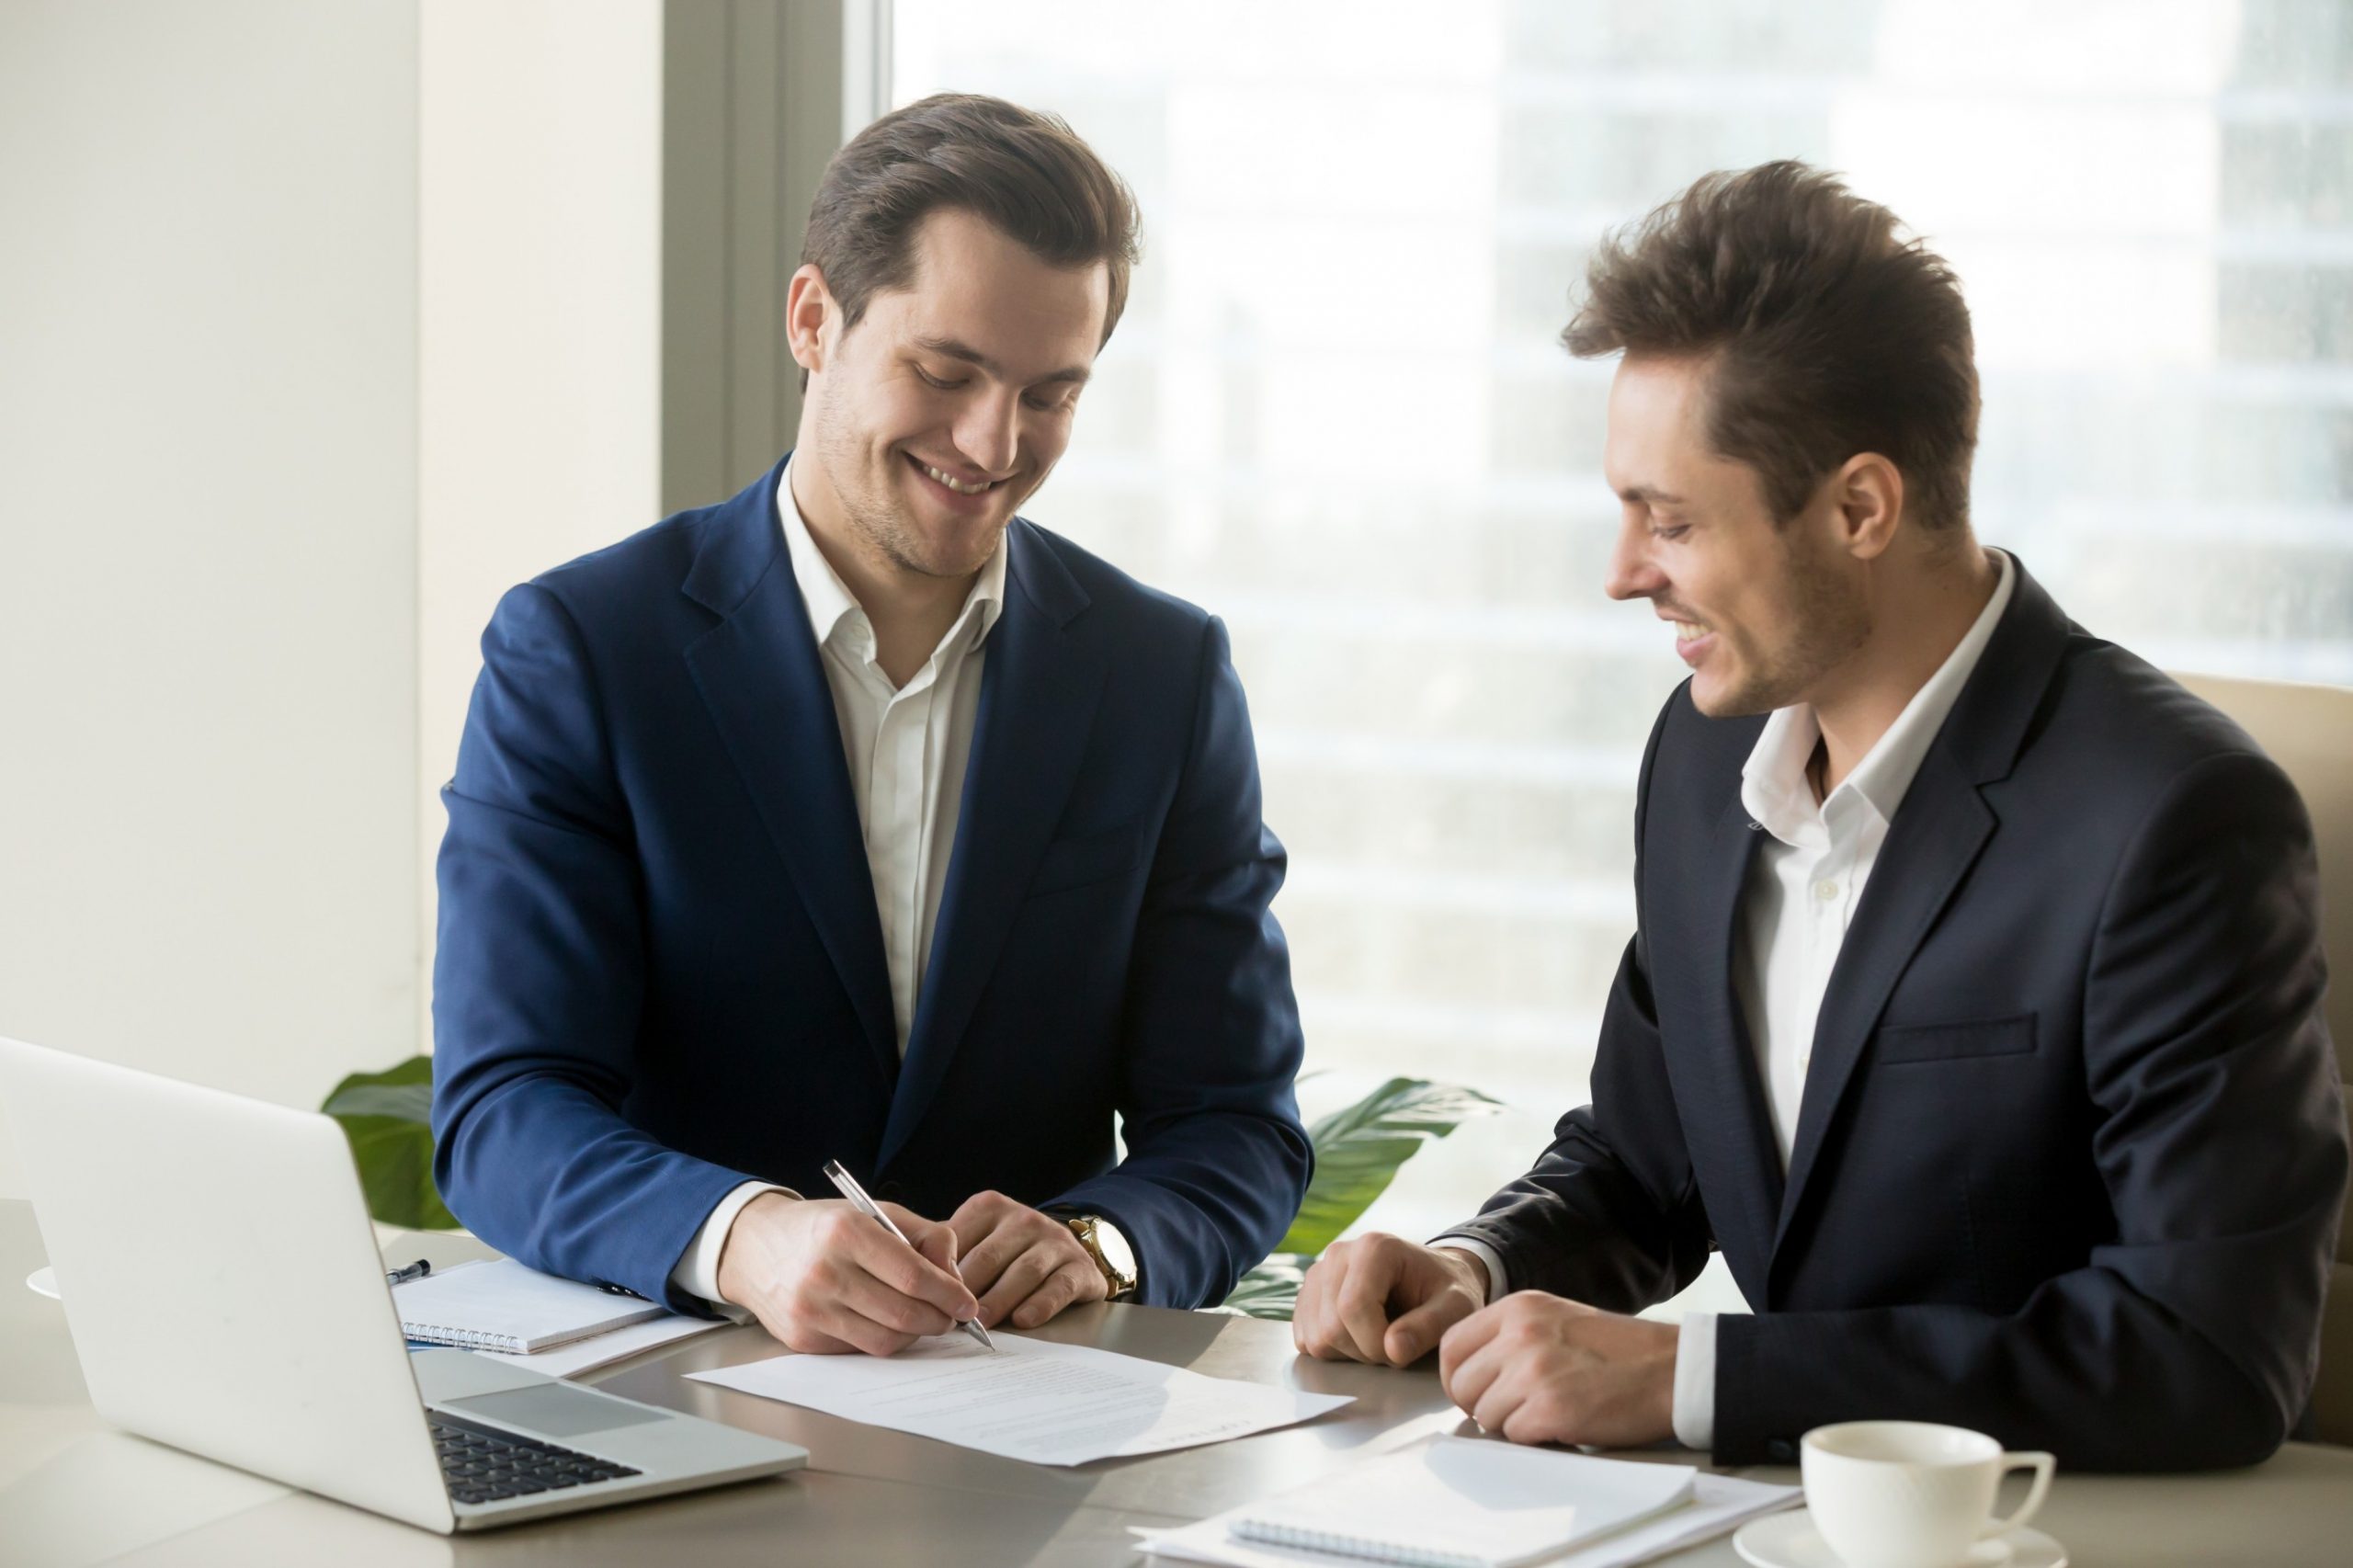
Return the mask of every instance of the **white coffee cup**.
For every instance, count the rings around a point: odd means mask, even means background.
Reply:
[[[1954,1568],[1967,1558],[1975,1542],[2022,1525],[2035,1515],[2047,1495],[2056,1463],[2046,1452],[2006,1452],[1994,1438],[1964,1428],[1905,1421],[1859,1421],[1818,1427],[1803,1435],[1801,1465],[1808,1510],[1823,1540],[1847,1568]],[[2024,1506],[2007,1518],[1991,1519],[1999,1481],[2010,1470],[2031,1467],[2037,1475]]]

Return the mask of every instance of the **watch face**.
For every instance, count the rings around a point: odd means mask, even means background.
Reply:
[[[1114,1225],[1098,1219],[1093,1229],[1097,1248],[1106,1263],[1124,1280],[1132,1281],[1136,1277],[1136,1267],[1133,1255],[1126,1239]]]

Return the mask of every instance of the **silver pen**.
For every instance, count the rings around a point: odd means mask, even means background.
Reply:
[[[913,1250],[913,1244],[838,1161],[828,1161],[823,1172],[847,1201],[858,1210],[880,1222],[895,1237]],[[976,1318],[960,1323],[957,1326],[986,1349],[994,1351],[994,1342]]]

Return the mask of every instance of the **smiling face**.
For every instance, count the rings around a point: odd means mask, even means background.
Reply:
[[[1840,543],[1836,507],[1828,483],[1794,519],[1775,523],[1754,468],[1716,454],[1707,436],[1707,367],[1699,359],[1629,356],[1617,371],[1610,396],[1604,464],[1607,480],[1622,502],[1623,520],[1605,588],[1613,599],[1650,599],[1662,619],[1675,623],[1676,651],[1692,669],[1691,699],[1711,718],[1756,713],[1814,699],[1872,635],[1862,566]]]
[[[794,358],[810,371],[794,490],[816,525],[833,524],[876,569],[935,578],[967,577],[986,562],[1018,506],[1038,489],[1067,447],[1078,396],[1101,342],[1109,290],[1107,267],[1055,267],[970,211],[945,209],[926,218],[914,239],[911,286],[875,293],[860,321],[847,329],[813,266],[796,274],[787,309]]]

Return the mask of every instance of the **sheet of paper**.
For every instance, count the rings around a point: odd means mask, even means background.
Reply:
[[[726,1322],[669,1314],[529,1355],[486,1351],[477,1353],[517,1368],[561,1378],[568,1378],[675,1341],[731,1325]]]
[[[994,1354],[958,1334],[924,1339],[894,1357],[788,1355],[688,1376],[700,1381],[1014,1459],[1057,1466],[1192,1447],[1295,1424],[1352,1402],[1351,1398],[1214,1378],[1153,1361],[997,1331]]]
[[[1803,1495],[1800,1487],[1773,1485],[1733,1477],[1702,1473],[1695,1477],[1692,1503],[1586,1547],[1546,1561],[1541,1568],[1631,1568],[1726,1534],[1750,1519],[1799,1503]],[[1231,1568],[1331,1568],[1341,1560],[1322,1552],[1233,1540],[1229,1532],[1230,1520],[1250,1510],[1248,1506],[1176,1529],[1134,1529],[1140,1544],[1150,1554]]]

